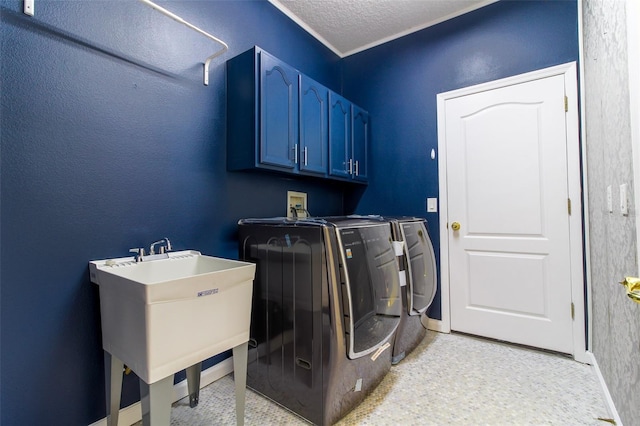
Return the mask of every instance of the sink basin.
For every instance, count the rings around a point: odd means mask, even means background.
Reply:
[[[253,281],[255,273],[255,264],[207,256],[195,251],[180,251],[154,256],[148,256],[141,262],[135,262],[133,257],[93,261],[89,264],[91,281],[99,285],[102,328],[103,349],[125,363],[146,383],[151,384],[203,360],[248,341]]]

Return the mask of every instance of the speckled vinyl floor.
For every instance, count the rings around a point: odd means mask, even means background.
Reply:
[[[357,425],[568,425],[595,425],[606,426],[610,424],[597,418],[610,418],[594,369],[564,356],[457,334],[444,334],[429,332],[424,341],[398,365],[394,366],[382,382],[367,399],[339,422],[338,426]],[[228,375],[201,390],[199,406],[189,409],[188,397],[173,404],[171,426],[235,425],[235,397],[232,376]],[[248,389],[246,396],[245,425],[304,425],[308,423],[272,402]]]

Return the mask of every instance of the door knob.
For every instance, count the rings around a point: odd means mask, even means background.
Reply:
[[[457,231],[459,230],[461,226],[459,222],[453,222],[451,226],[451,227],[453,231]]]
[[[637,303],[640,303],[640,278],[632,277],[625,277],[625,279],[620,283],[626,288],[626,292],[628,297]]]

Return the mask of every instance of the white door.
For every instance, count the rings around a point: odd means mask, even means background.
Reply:
[[[573,354],[572,322],[571,271],[565,102],[565,81],[562,75],[548,77],[450,99],[445,102],[446,174],[448,217],[448,231],[451,329],[492,338]]]

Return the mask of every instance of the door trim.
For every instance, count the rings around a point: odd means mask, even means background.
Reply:
[[[627,45],[628,65],[629,71],[628,76],[629,90],[631,135],[634,175],[634,202],[637,208],[640,197],[640,96],[638,93],[640,90],[640,43],[638,39],[640,32],[637,25],[640,25],[640,7],[636,1],[628,0],[625,2],[627,18]],[[636,228],[637,254],[639,260],[640,258],[640,225],[640,215],[636,215]],[[640,269],[638,273],[640,277]]]
[[[451,99],[539,79],[560,75],[564,76],[565,94],[568,98],[568,110],[566,120],[568,189],[572,204],[572,213],[569,217],[570,227],[571,290],[574,307],[573,336],[573,356],[576,361],[589,362],[586,349],[585,325],[585,290],[583,268],[584,263],[583,252],[582,206],[581,165],[578,98],[577,67],[575,61],[511,77],[438,94],[437,97],[438,157],[440,240],[440,255],[442,331],[451,332],[449,261],[449,233],[446,225],[448,221],[446,154],[447,150],[445,132],[445,102]]]

